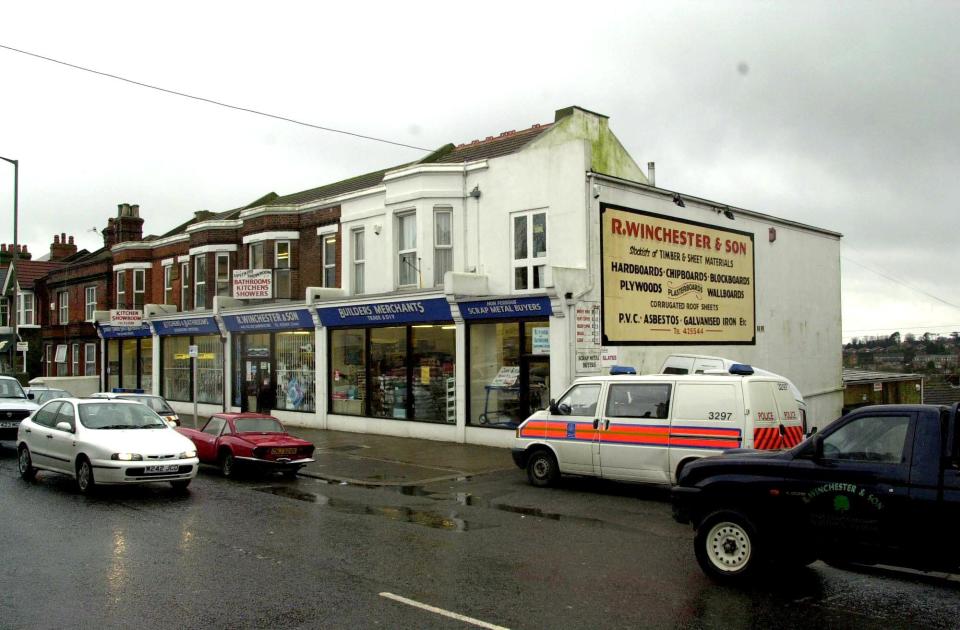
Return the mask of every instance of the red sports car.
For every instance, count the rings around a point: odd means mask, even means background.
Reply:
[[[279,420],[271,416],[257,413],[220,413],[212,415],[201,430],[179,427],[177,431],[192,440],[196,447],[197,455],[201,462],[218,465],[225,477],[234,477],[239,467],[257,468],[261,470],[280,472],[285,476],[293,478],[302,466],[313,461],[314,444],[289,435]]]

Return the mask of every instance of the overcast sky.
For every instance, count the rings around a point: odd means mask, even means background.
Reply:
[[[960,180],[960,2],[874,2],[506,3],[322,3],[160,2],[36,2],[4,4],[0,44],[171,90],[319,125],[431,149],[552,121],[554,110],[574,104],[608,115],[612,129],[638,163],[657,162],[657,185],[843,233],[843,337],[960,330],[960,275],[956,261]],[[37,256],[47,251],[53,235],[66,232],[91,251],[103,244],[98,233],[121,202],[139,203],[145,234],[162,234],[202,208],[219,211],[244,205],[268,192],[291,193],[418,158],[424,152],[313,129],[125,83],[0,48],[0,155],[20,160],[19,239]],[[12,167],[0,161],[0,236],[0,242],[12,242]]]

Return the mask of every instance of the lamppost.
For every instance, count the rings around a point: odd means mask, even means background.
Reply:
[[[8,269],[8,273],[11,273],[15,267],[17,258],[18,198],[18,160],[11,159],[0,156],[1,159],[14,165],[14,203],[13,207],[14,211],[13,230],[13,249],[11,262]],[[12,291],[12,304],[10,313],[13,333],[12,337],[11,360],[11,366],[15,371],[16,355],[16,343],[18,339],[17,332],[17,310],[18,306],[17,293],[17,286],[15,282]],[[26,361],[24,356],[24,364],[23,369],[26,373]]]

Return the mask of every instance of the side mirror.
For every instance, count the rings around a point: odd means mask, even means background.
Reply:
[[[548,407],[549,411],[552,415],[559,415],[559,410],[555,399],[550,399]]]
[[[175,421],[171,420],[167,420],[166,423],[170,428],[176,428],[179,426]]]
[[[819,460],[823,459],[824,449],[823,440],[824,442],[823,435],[816,435],[813,439],[813,457],[815,460]]]
[[[817,427],[815,426],[811,428],[807,434],[807,437],[810,437],[817,433]]]
[[[73,432],[73,428],[71,424],[67,422],[63,421],[57,423],[55,427],[56,429],[67,432]]]
[[[29,400],[33,400],[35,399],[35,395],[33,393],[29,393],[28,392],[27,397]]]
[[[569,405],[565,403],[561,403],[558,407],[559,415],[570,415],[572,410],[572,409]]]

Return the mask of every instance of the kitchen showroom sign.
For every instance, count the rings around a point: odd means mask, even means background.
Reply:
[[[233,271],[233,297],[237,299],[268,299],[273,297],[272,285],[273,273],[272,269],[237,269]]]
[[[141,310],[123,309],[110,309],[110,326],[138,327],[142,325],[143,314]]]

